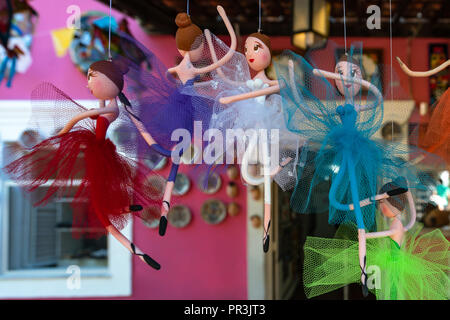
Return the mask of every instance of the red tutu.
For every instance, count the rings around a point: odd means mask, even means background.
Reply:
[[[113,224],[117,229],[122,229],[132,215],[139,215],[141,212],[130,212],[129,205],[138,204],[145,208],[159,208],[162,201],[162,192],[146,182],[151,170],[145,166],[118,153],[114,144],[108,139],[103,139],[109,122],[105,118],[99,117],[97,123],[97,130],[78,128],[62,135],[49,138],[34,146],[30,152],[5,167],[11,178],[31,192],[49,181],[49,189],[36,205],[43,205],[53,196],[71,195],[73,199],[72,204],[74,208],[73,227],[93,228],[104,227]],[[79,210],[79,204],[89,202],[89,210]],[[160,210],[148,210],[156,215]],[[73,196],[73,187],[76,191]]]
[[[433,108],[433,112],[425,134],[419,138],[419,147],[431,153],[433,153],[443,158],[448,163],[450,163],[450,89],[447,89]]]

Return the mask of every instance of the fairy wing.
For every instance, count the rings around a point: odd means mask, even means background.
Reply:
[[[31,94],[31,118],[29,126],[31,129],[35,129],[39,131],[44,132],[48,135],[55,135],[63,128],[68,121],[81,112],[89,110],[73,100],[64,92],[49,82],[43,82],[34,89]],[[88,118],[77,123],[74,128],[81,127],[92,130],[96,127],[93,120]]]

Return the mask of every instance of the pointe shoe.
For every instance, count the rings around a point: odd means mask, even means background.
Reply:
[[[136,253],[135,249],[135,245],[132,243],[131,242],[131,246],[133,253],[134,254],[138,256],[142,256],[144,260],[148,265],[157,270],[160,270],[161,267],[159,263],[146,254],[140,254]]]
[[[161,216],[159,226],[159,234],[160,236],[164,236],[166,231],[167,225],[167,218],[165,216]]]
[[[267,253],[269,249],[270,241],[269,228],[270,230],[270,222],[271,222],[270,220],[268,226],[267,230],[264,230],[265,236],[264,234],[263,243],[263,249],[264,253]]]
[[[167,228],[167,224],[168,222],[166,216],[162,215],[164,216],[161,216],[159,226],[159,234],[160,236],[164,236]],[[163,203],[167,204],[168,210],[170,210],[170,203],[167,201],[163,201]]]
[[[362,282],[362,292],[364,297],[367,297],[368,295],[367,279],[367,275],[364,270],[365,269],[366,261],[366,257],[364,257],[364,268],[361,268],[362,273],[363,277]]]

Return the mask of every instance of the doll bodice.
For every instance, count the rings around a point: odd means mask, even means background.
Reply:
[[[355,125],[357,117],[357,113],[355,110],[354,106],[349,104],[345,104],[344,106],[339,106],[336,110],[342,122],[343,126],[350,128],[353,128]]]
[[[104,141],[106,137],[106,133],[110,123],[108,119],[107,118],[103,116],[99,116],[96,121],[96,125],[95,132],[97,141]]]
[[[269,87],[269,85],[265,83],[260,79],[253,79],[246,81],[246,86],[253,91],[254,91],[262,89]],[[266,99],[266,96],[261,96],[254,98],[254,99],[257,103],[264,104]]]

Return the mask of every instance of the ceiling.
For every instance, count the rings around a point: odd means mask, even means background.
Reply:
[[[450,37],[450,0],[392,0],[392,32],[394,37]],[[235,29],[238,25],[240,34],[248,34],[256,31],[258,27],[258,0],[190,0],[190,15],[194,22],[202,28],[209,28],[216,34],[226,34],[226,29],[220,21],[216,8],[219,4],[223,6]],[[150,34],[174,34],[176,30],[174,20],[177,13],[186,11],[186,0],[113,0],[113,7],[137,19]],[[390,32],[389,15],[390,9],[389,0],[346,0],[346,29],[348,36],[388,37]],[[263,32],[269,35],[290,35],[292,23],[292,0],[262,0],[262,26]],[[344,31],[343,18],[343,5],[342,0],[328,0],[331,5],[330,24],[330,36],[343,36]],[[381,30],[369,30],[366,26],[366,21],[369,16],[366,12],[368,4],[380,6],[381,12]],[[97,0],[99,1],[109,5],[109,0]]]

